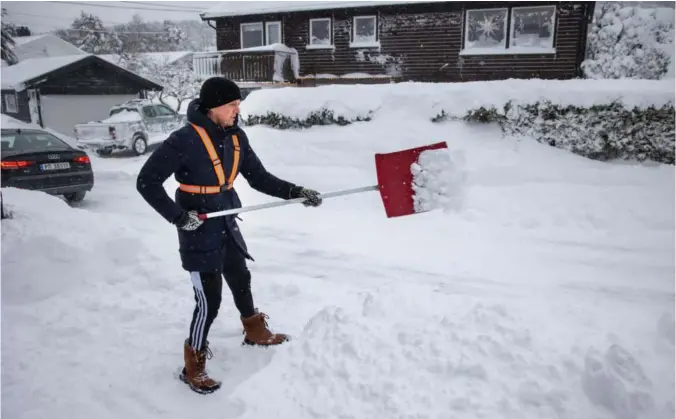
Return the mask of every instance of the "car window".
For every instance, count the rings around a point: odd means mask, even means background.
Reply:
[[[175,114],[171,109],[163,105],[156,105],[155,107],[158,115],[161,116],[174,116]]]
[[[1,151],[21,152],[28,151],[52,151],[70,149],[69,145],[55,136],[49,134],[29,131],[2,133],[1,142]]]
[[[143,111],[144,117],[148,118],[152,118],[157,116],[156,112],[153,106],[145,106],[144,108],[143,106]]]

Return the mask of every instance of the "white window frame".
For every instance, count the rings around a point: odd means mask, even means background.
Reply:
[[[376,47],[380,47],[380,43],[378,29],[378,15],[360,15],[353,17],[352,28],[352,39],[350,44],[350,48],[361,48]],[[359,42],[355,41],[357,37],[357,32],[356,34],[357,27],[356,23],[357,19],[364,19],[369,18],[373,19],[375,31],[373,40],[365,42]]]
[[[274,25],[278,25],[279,42],[284,44],[282,37],[282,25],[281,21],[271,21],[269,22],[265,22],[265,45],[271,45],[269,40],[270,26]]]
[[[18,100],[16,92],[12,92],[14,93],[3,93],[3,100],[5,104],[5,108],[6,112],[14,113],[18,113]],[[12,106],[11,107],[8,101],[8,97],[14,99]]]
[[[333,26],[332,18],[315,18],[309,19],[308,28],[308,42],[305,49],[335,49],[334,43],[334,39]],[[328,45],[322,44],[312,44],[312,26],[313,22],[319,22],[322,21],[327,21],[329,25],[329,32],[330,42]]]
[[[240,48],[244,50],[243,42],[243,38],[244,28],[247,27],[256,26],[260,25],[261,39],[261,43],[260,47],[265,45],[265,39],[264,26],[262,21],[260,22],[254,22],[240,23]]]
[[[537,54],[545,53],[546,54],[552,54],[556,53],[554,45],[554,41],[556,28],[557,5],[544,5],[542,6],[526,6],[512,7],[510,18],[509,37],[511,42],[514,36],[514,23],[515,25],[514,11],[521,9],[554,9],[553,11],[551,23],[552,31],[552,44],[548,47],[521,47],[508,45],[507,49],[513,53],[526,54],[532,53]]]
[[[463,36],[463,48],[460,52],[460,55],[488,55],[507,54],[507,39],[509,19],[509,7],[503,7],[501,8],[468,9],[465,9],[465,17],[463,21],[464,25]],[[497,47],[491,48],[467,48],[467,43],[469,27],[468,21],[470,12],[482,12],[485,11],[505,11],[503,44],[501,50]]]
[[[463,30],[463,47],[459,53],[460,56],[466,55],[468,56],[477,55],[481,56],[490,55],[529,55],[556,54],[556,47],[548,48],[514,47],[509,47],[508,36],[511,42],[514,24],[513,10],[525,8],[541,8],[555,7],[555,12],[552,17],[553,31],[556,31],[556,5],[549,5],[541,6],[526,6],[495,8],[473,9],[464,9],[465,16],[463,20],[464,27]],[[476,11],[494,11],[501,10],[506,11],[505,20],[505,24],[504,45],[500,48],[466,48],[468,29],[469,12]]]

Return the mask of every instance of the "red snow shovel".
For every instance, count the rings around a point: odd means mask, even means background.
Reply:
[[[415,214],[412,185],[413,179],[411,165],[417,162],[419,156],[423,151],[447,148],[447,144],[443,142],[390,153],[375,153],[376,172],[378,181],[376,185],[319,194],[322,199],[370,191],[379,191],[388,218]],[[286,200],[203,214],[199,214],[199,218],[203,220],[216,217],[246,212],[304,202],[307,198],[297,198]]]

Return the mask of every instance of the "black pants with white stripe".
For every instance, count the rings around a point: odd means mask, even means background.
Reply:
[[[189,342],[194,349],[200,351],[205,345],[210,328],[217,315],[220,307],[222,296],[222,275],[228,285],[232,294],[235,305],[242,317],[250,317],[255,311],[251,289],[251,275],[246,265],[246,261],[239,251],[230,244],[227,250],[222,272],[190,272],[196,303],[190,326],[190,335]]]

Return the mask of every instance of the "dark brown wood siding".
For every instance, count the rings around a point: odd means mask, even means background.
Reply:
[[[390,75],[402,80],[431,81],[462,81],[516,78],[572,78],[579,75],[579,66],[585,50],[587,24],[586,20],[592,12],[593,2],[444,2],[300,12],[221,18],[216,20],[218,50],[240,49],[239,33],[240,23],[253,22],[281,21],[283,42],[298,51],[300,63],[300,75],[330,74],[338,76],[353,73],[367,73],[373,75]],[[556,27],[554,38],[556,54],[545,54],[459,55],[463,45],[465,9],[499,8],[537,5],[557,5]],[[377,15],[379,48],[350,48],[353,17],[361,15]],[[307,49],[310,18],[332,18],[332,39],[335,49]]]
[[[25,91],[16,92],[17,111],[16,113],[7,111],[5,102],[4,97],[5,94],[14,94],[15,92],[14,90],[6,90],[2,89],[0,93],[2,96],[1,100],[2,104],[1,107],[2,113],[24,122],[31,123],[31,119],[30,115],[28,93],[24,90]]]
[[[66,67],[63,69],[48,75],[47,80],[39,84],[40,94],[62,94],[85,95],[110,94],[135,94],[140,92],[144,87],[135,80],[126,75],[120,70],[97,61],[89,61],[89,63],[71,68]]]

